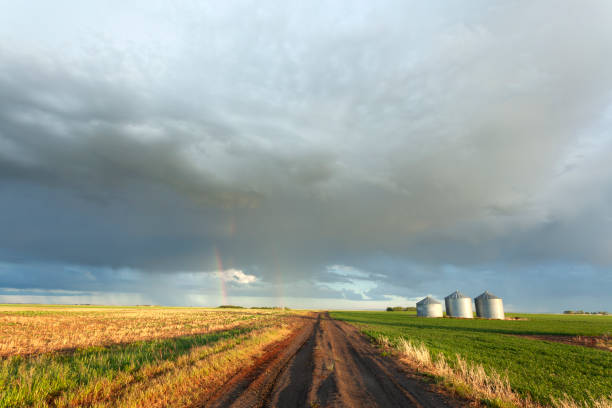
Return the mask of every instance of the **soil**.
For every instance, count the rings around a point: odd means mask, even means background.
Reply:
[[[539,340],[548,341],[580,346],[595,348],[612,352],[612,340],[607,336],[576,336],[554,335],[516,335],[514,336]]]
[[[376,348],[353,326],[331,319],[327,313],[320,313],[310,317],[304,317],[304,325],[289,338],[273,347],[257,363],[234,378],[204,403],[204,407],[219,408],[286,407],[308,407],[312,408],[335,407],[416,407],[431,408],[456,407],[464,405],[434,390],[431,385],[405,371],[406,367],[397,362],[391,357],[386,357]]]

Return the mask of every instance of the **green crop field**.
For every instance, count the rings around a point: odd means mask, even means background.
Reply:
[[[612,334],[612,316],[536,315],[511,315],[528,319],[498,321],[494,320],[438,319],[420,318],[409,312],[338,312],[331,312],[331,317],[360,326],[365,333],[373,338],[383,334],[396,342],[400,337],[425,344],[434,353],[441,353],[452,360],[457,353],[469,361],[507,375],[513,390],[523,396],[528,396],[537,402],[546,405],[552,404],[552,398],[563,398],[567,396],[577,401],[590,401],[591,397],[596,399],[609,396],[612,392],[612,352],[591,348],[513,336],[517,334],[544,335],[597,336]]]

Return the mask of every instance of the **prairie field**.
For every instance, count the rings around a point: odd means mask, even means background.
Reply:
[[[63,307],[2,305],[0,311],[0,407],[49,406],[59,407],[78,406],[119,406],[123,407],[154,406],[192,406],[200,404],[213,392],[242,368],[253,363],[268,346],[287,337],[299,323],[299,313],[272,309],[219,309],[140,307]]]
[[[409,349],[416,358],[427,362],[430,368],[436,368],[436,362],[442,359],[450,365],[444,372],[448,373],[466,364],[484,368],[485,374],[508,379],[509,391],[523,402],[517,405],[563,406],[561,402],[582,406],[582,404],[593,405],[594,401],[603,401],[610,406],[606,399],[612,397],[612,352],[608,350],[544,340],[540,336],[547,339],[588,336],[601,338],[604,345],[609,345],[609,339],[612,334],[612,316],[593,316],[514,314],[509,315],[523,320],[504,320],[421,318],[410,312],[330,312],[331,317],[357,326],[374,341],[381,342],[396,350]],[[433,375],[435,381],[445,381],[444,375]],[[464,369],[471,377],[477,371]],[[436,374],[443,371],[433,369],[429,373]],[[425,357],[416,355],[425,353]]]
[[[324,373],[337,375],[336,381],[342,381],[342,370],[332,368],[351,358],[336,356],[344,343],[359,344],[355,337],[344,337],[344,330],[323,318],[315,324],[312,313],[274,309],[64,306],[20,305],[0,305],[0,407],[190,407],[205,406],[236,378],[282,350],[287,353],[287,341],[297,346],[293,339],[309,319],[311,328],[307,337],[328,336],[336,346],[322,365]],[[335,312],[329,317],[354,325],[381,349],[380,354],[390,364],[393,359],[408,362],[431,383],[486,406],[534,408],[556,406],[560,408],[609,407],[612,387],[612,353],[609,348],[612,331],[612,316],[544,315],[509,315],[520,320],[418,319],[413,312]],[[320,342],[299,350],[312,350],[315,362],[328,343]],[[298,358],[287,366],[307,374],[313,369]]]
[[[211,332],[246,326],[270,319],[271,314],[265,309],[259,309],[244,311],[236,309],[165,308],[157,307],[80,307],[68,306],[64,307],[52,306],[0,306],[0,356],[39,353],[92,346],[97,346],[191,335]]]

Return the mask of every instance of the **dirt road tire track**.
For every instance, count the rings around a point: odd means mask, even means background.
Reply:
[[[367,341],[356,328],[345,323],[333,320],[326,314],[321,313],[314,318],[304,318],[305,324],[299,332],[284,345],[278,346],[265,355],[256,366],[228,383],[204,406],[214,408],[295,407],[408,407],[431,408],[456,407],[460,405],[447,397],[431,391],[427,384],[406,374],[405,369],[391,358],[381,356],[380,352]]]
[[[301,329],[287,339],[275,345],[251,367],[238,374],[202,405],[207,408],[223,408],[227,407],[238,408],[249,408],[270,406],[269,399],[275,385],[279,380],[279,376],[294,359],[301,350],[310,346],[306,343],[313,341],[316,326],[320,323],[321,316],[302,316],[304,323]]]

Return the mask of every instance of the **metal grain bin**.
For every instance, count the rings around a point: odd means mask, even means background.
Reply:
[[[501,298],[496,296],[492,294],[487,291],[475,298],[475,303],[477,316],[482,318],[493,319],[504,319],[503,303]]]
[[[459,318],[473,318],[472,302],[471,298],[464,295],[457,290],[446,297],[445,300],[446,310],[447,316]]]
[[[429,296],[416,303],[417,309],[417,316],[426,317],[442,317],[443,315],[442,306],[441,302],[438,301]]]

